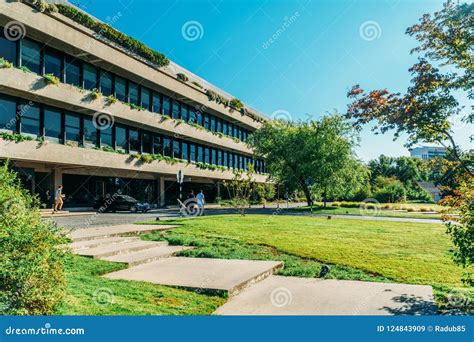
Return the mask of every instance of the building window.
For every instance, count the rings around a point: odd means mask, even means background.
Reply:
[[[97,83],[97,69],[93,66],[89,64],[85,63],[84,62],[83,67],[84,88],[90,90],[98,88]]]
[[[62,138],[61,119],[61,112],[58,110],[46,107],[44,110],[44,135],[50,140],[56,142],[61,142]]]
[[[80,116],[76,114],[72,113],[67,113],[65,116],[65,140],[79,143],[80,141]]]
[[[184,142],[183,141],[181,145],[182,151],[182,159],[186,161],[189,161],[188,144],[189,143]]]
[[[163,137],[163,155],[166,156],[170,157],[172,156],[171,141],[168,137]]]
[[[84,117],[84,145],[88,147],[92,147],[97,145],[97,138],[98,138],[96,125],[94,123],[92,118],[90,117]]]
[[[20,108],[21,124],[21,133],[32,134],[30,135],[39,136],[40,134],[40,108],[35,104],[31,102],[22,101]]]
[[[189,152],[190,156],[190,160],[191,162],[195,162],[196,160],[196,145],[192,144],[189,145],[190,154]]]
[[[104,129],[102,129],[100,130],[100,134],[101,146],[108,146],[113,147],[113,129],[112,127],[108,127]]]
[[[22,39],[21,58],[21,65],[28,68],[31,71],[38,74],[41,74],[41,45],[37,43],[27,39]]]
[[[139,106],[139,87],[136,83],[132,82],[129,82],[129,103]]]
[[[217,153],[217,165],[219,166],[223,166],[223,152],[222,150],[218,150]]]
[[[45,51],[44,58],[45,70],[45,74],[52,74],[57,77],[61,79],[62,79],[62,56],[60,53],[53,50],[47,48]]]
[[[198,111],[196,114],[197,118],[197,123],[199,126],[203,126],[203,115],[202,113]]]
[[[128,151],[127,128],[117,125],[115,129],[115,148],[120,151]]]
[[[163,114],[166,115],[170,116],[171,114],[171,101],[169,97],[165,96],[163,96]]]
[[[163,154],[163,144],[161,136],[155,134],[153,138],[153,153],[156,154]]]
[[[221,119],[216,118],[216,131],[218,132],[222,132],[222,124]]]
[[[150,92],[149,88],[143,87],[141,89],[141,106],[147,110],[151,111]]]
[[[130,151],[137,152],[141,152],[140,145],[139,134],[138,130],[129,129],[129,141]]]
[[[193,108],[189,108],[189,122],[192,123],[196,123],[197,121],[196,114]]]
[[[186,122],[188,122],[189,118],[188,110],[188,106],[184,104],[182,104],[181,107],[181,119]]]
[[[17,43],[16,41],[12,41],[4,37],[4,28],[0,27],[0,57],[2,57],[16,66],[17,64]]]
[[[211,164],[217,165],[217,151],[215,149],[211,149]]]
[[[234,154],[234,168],[236,169],[240,169],[239,161],[239,157],[238,154]]]
[[[238,127],[235,125],[233,125],[233,137],[238,138]]]
[[[234,158],[232,153],[229,153],[228,166],[233,169],[234,167]]]
[[[210,128],[212,132],[216,132],[216,118],[214,116],[210,116]]]
[[[223,151],[223,166],[228,167],[229,167],[228,158],[228,153],[227,151]]]
[[[0,130],[5,130],[16,131],[17,118],[17,106],[16,101],[14,98],[1,94],[0,95]]]
[[[181,152],[180,141],[176,140],[173,140],[173,157],[178,159],[182,158]]]
[[[100,73],[100,89],[101,93],[105,96],[109,96],[113,94],[113,76],[109,73],[105,71],[102,70]]]
[[[227,121],[223,121],[222,128],[222,132],[224,135],[228,135],[228,125]]]
[[[152,111],[156,113],[161,113],[161,96],[159,93],[153,92],[152,98],[153,96],[152,102],[153,106]]]
[[[152,153],[152,137],[151,133],[143,132],[142,135],[142,152],[145,153]]]
[[[202,163],[204,159],[203,152],[203,147],[199,145],[198,144],[197,151],[197,161],[201,163]]]
[[[172,118],[175,119],[179,119],[180,117],[180,106],[178,101],[174,100],[173,99],[172,106]]]
[[[73,85],[79,87],[81,87],[81,71],[80,64],[72,59],[73,58],[69,57],[66,59],[65,68],[65,82],[68,84]]]
[[[118,100],[123,102],[127,102],[127,84],[125,79],[116,76],[115,79],[115,96]]]
[[[209,115],[205,114],[203,114],[204,120],[204,128],[208,130],[210,130],[210,120]]]
[[[211,163],[210,158],[210,151],[209,147],[205,147],[204,152],[204,161],[206,164],[210,164]]]

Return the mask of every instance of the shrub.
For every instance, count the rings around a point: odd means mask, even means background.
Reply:
[[[196,81],[192,81],[191,83],[199,88],[201,88],[202,90],[203,86],[201,84]]]
[[[380,202],[385,203],[391,203],[402,202],[406,200],[406,189],[400,181],[391,181],[391,182],[376,190],[374,197]]]
[[[95,88],[91,91],[90,95],[93,100],[95,100],[99,99],[102,95],[100,91],[96,88]]]
[[[107,99],[108,104],[114,104],[119,100],[112,94],[108,96]]]
[[[188,76],[183,73],[177,73],[176,75],[177,79],[182,80],[180,81],[187,82],[189,80]]]
[[[241,110],[243,107],[243,103],[241,102],[242,101],[236,98],[233,98],[229,103],[231,107],[235,108],[237,110]]]
[[[60,79],[54,75],[52,74],[45,74],[44,76],[43,74],[44,81],[45,79],[46,84],[57,85],[60,83]]]
[[[7,165],[1,165],[0,170],[0,249],[2,256],[0,260],[0,315],[45,315],[53,313],[54,309],[62,300],[65,288],[64,263],[68,255],[67,251],[58,246],[67,241],[53,222],[41,220],[39,209],[39,201],[22,188],[16,174],[8,170]]]
[[[334,202],[330,205],[334,207],[338,207],[342,205],[341,204],[340,202]]]
[[[12,68],[13,66],[13,64],[7,60],[2,57],[1,59],[0,57],[0,68]]]

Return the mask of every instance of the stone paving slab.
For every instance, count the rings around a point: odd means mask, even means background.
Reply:
[[[164,242],[144,241],[137,238],[126,242],[110,244],[91,248],[81,249],[75,252],[79,255],[91,257],[96,258],[102,258],[131,252],[140,251],[155,247],[160,246],[164,244]]]
[[[158,246],[139,251],[122,254],[101,258],[103,260],[114,262],[126,263],[130,266],[133,266],[145,263],[164,258],[170,257],[176,254],[181,251],[192,249],[194,247],[180,246],[176,246],[165,244],[163,244]]]
[[[272,274],[277,269],[283,266],[282,262],[272,261],[231,260],[219,259],[197,258],[171,257],[107,274],[104,277],[112,279],[120,279],[151,282],[157,284],[173,286],[209,292],[215,292],[226,293],[231,296],[236,294],[248,285],[252,284]]]
[[[215,314],[222,315],[432,315],[437,313],[431,286],[340,280],[326,280],[307,278],[271,276],[266,279],[244,290],[237,296],[232,298],[225,304],[216,310]]]
[[[167,230],[177,227],[174,225],[145,225],[126,224],[122,225],[118,225],[98,227],[94,227],[77,229],[73,231],[69,234],[70,238],[74,241],[88,240],[109,237],[117,236],[121,236],[129,234],[136,234],[162,230]]]

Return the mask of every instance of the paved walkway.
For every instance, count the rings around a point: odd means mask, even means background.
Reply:
[[[232,298],[214,313],[225,315],[281,315],[331,315],[432,314],[436,313],[431,286],[424,286],[353,281],[325,280],[305,278],[273,276],[275,272],[284,266],[282,262],[276,261],[214,259],[176,257],[176,253],[193,247],[181,246],[170,246],[164,241],[145,241],[136,236],[144,232],[173,229],[173,225],[142,225],[125,224],[121,225],[78,229],[68,233],[73,241],[69,246],[76,254],[114,262],[127,263],[129,268],[107,274],[106,278],[148,282],[194,290],[200,292],[222,293]]]

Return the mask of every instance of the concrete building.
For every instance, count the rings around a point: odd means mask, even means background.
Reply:
[[[256,170],[255,177],[258,182],[266,182],[264,159],[256,158],[244,141],[267,119],[255,110],[234,100],[234,106],[224,105],[222,99],[232,100],[232,96],[217,88],[175,64],[160,65],[141,54],[127,48],[87,25],[87,20],[97,20],[69,5],[58,13],[46,11],[42,13],[26,1],[12,1],[0,0],[0,56],[3,60],[0,73],[0,159],[9,159],[27,188],[43,197],[47,190],[53,191],[59,184],[63,184],[66,197],[65,205],[71,207],[90,207],[95,198],[117,191],[157,205],[175,204],[178,193],[175,174],[181,169],[185,176],[184,191],[204,189],[210,202],[220,195],[220,181],[232,179],[234,169],[247,169],[247,165],[252,164]],[[81,16],[68,16],[64,9],[81,13]]]
[[[412,157],[419,158],[425,160],[429,160],[437,157],[440,158],[444,157],[446,153],[446,149],[444,147],[426,146],[419,146],[421,147],[417,147],[410,150],[410,156]]]

